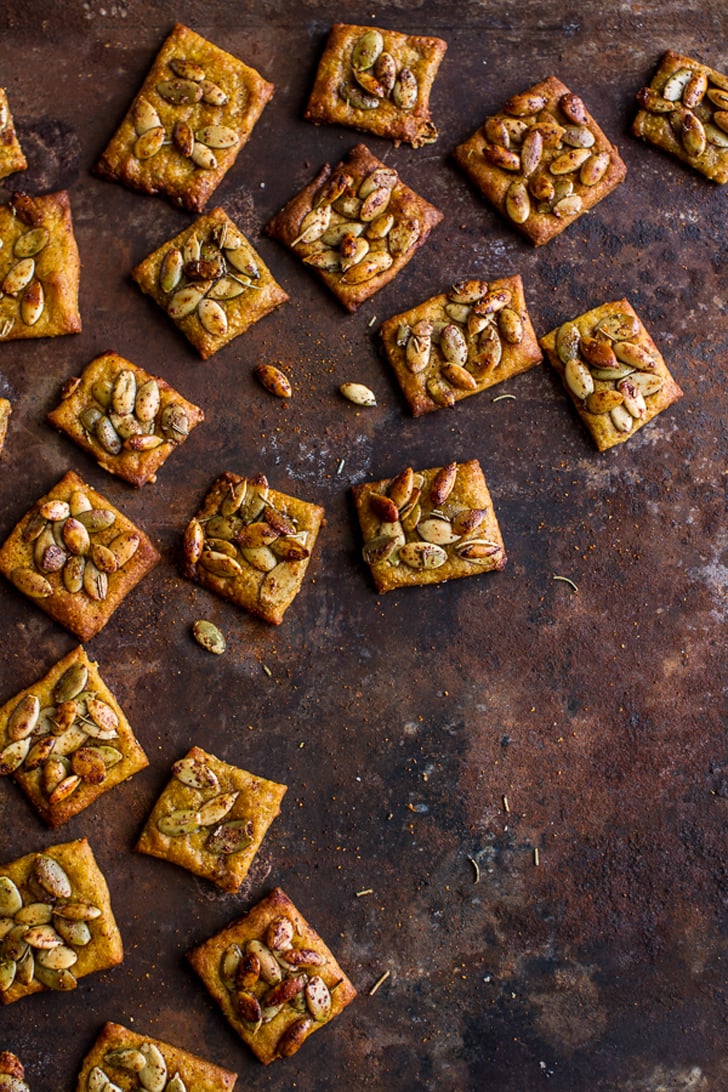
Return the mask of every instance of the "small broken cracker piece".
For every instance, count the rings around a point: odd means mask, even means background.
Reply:
[[[512,225],[536,245],[545,244],[609,194],[626,177],[626,168],[616,148],[608,139],[580,98],[555,77],[549,77],[527,90],[508,99],[499,112],[487,118],[482,127],[455,150],[455,158],[461,168],[479,190]]]
[[[80,377],[65,384],[60,404],[48,414],[48,421],[92,455],[103,468],[138,487],[156,479],[157,472],[172,452],[186,440],[189,434],[205,417],[202,410],[184,398],[162,378],[154,376],[111,350],[92,360]]]
[[[276,281],[258,253],[221,207],[215,208],[152,253],[132,270],[132,276],[142,290],[160,306],[205,360],[287,300],[289,296]]]
[[[683,392],[673,378],[657,346],[628,300],[622,299],[604,304],[562,324],[540,339],[540,343],[551,365],[560,377],[577,413],[588,429],[598,449],[602,451],[625,442],[639,429],[680,398]]]
[[[210,880],[226,891],[235,892],[240,888],[271,824],[280,812],[280,805],[287,787],[231,765],[197,747],[193,748],[173,766],[173,776],[155,804],[136,845],[136,850],[172,862]]]
[[[194,212],[202,211],[247,141],[274,89],[257,71],[183,25],[178,23],[162,46],[138,94],[95,168],[98,175],[144,193],[164,195],[177,205]]]
[[[438,69],[447,49],[447,43],[440,38],[403,34],[393,30],[345,24],[334,24],[331,28],[304,117],[317,124],[340,124],[393,140],[396,148],[402,141],[416,148],[433,143],[439,136],[429,110],[429,98]]]
[[[280,888],[276,888],[245,915],[188,954],[189,960],[234,1030],[264,1065],[296,1053],[307,1037],[332,1021],[356,997],[356,990],[324,942]]]
[[[326,164],[311,182],[268,222],[266,230],[315,272],[348,311],[354,312],[368,299],[393,280],[426,241],[431,231],[442,219],[442,213],[403,183],[396,170],[374,157],[362,144],[354,147],[337,166]]]

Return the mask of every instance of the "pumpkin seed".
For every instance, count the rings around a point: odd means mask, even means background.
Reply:
[[[3,293],[10,296],[16,296],[29,285],[35,273],[35,261],[33,257],[25,257],[14,264],[6,275],[0,287]]]
[[[227,127],[220,125],[208,125],[196,131],[195,136],[196,140],[211,148],[218,149],[225,149],[233,146],[238,143],[239,139],[238,134],[233,130]]]
[[[198,810],[191,809],[178,809],[167,815],[160,816],[156,823],[158,829],[161,833],[171,837],[175,837],[196,832],[202,827]]]
[[[634,419],[641,419],[646,414],[646,405],[643,393],[633,382],[631,377],[627,377],[617,382],[617,390],[623,395],[623,405]]]
[[[290,245],[295,246],[301,242],[307,244],[319,240],[329,226],[331,219],[331,205],[320,205],[305,214],[299,226],[299,234]]]
[[[193,635],[198,644],[215,655],[219,655],[225,652],[227,645],[225,638],[220,629],[211,622],[206,620],[201,619],[194,622],[192,628]]]
[[[218,165],[217,158],[209,147],[199,141],[195,141],[189,158],[200,168],[208,170],[216,170]]]
[[[697,116],[688,110],[682,116],[681,134],[683,146],[690,157],[699,157],[704,153],[706,146],[706,134],[702,123]]]
[[[287,1028],[279,1038],[276,1048],[276,1053],[282,1057],[289,1057],[296,1053],[310,1032],[313,1026],[313,1022],[307,1018],[302,1018],[297,1020]]]
[[[227,332],[228,325],[227,320],[227,315],[223,309],[215,299],[202,299],[198,308],[198,317],[206,331],[214,337],[224,337]]]
[[[13,254],[19,258],[35,257],[48,244],[50,236],[48,230],[42,227],[36,227],[24,233],[17,238],[13,246]]]
[[[17,965],[15,960],[6,957],[0,960],[0,993],[9,991],[15,981]]]
[[[505,113],[513,116],[520,117],[537,113],[544,108],[547,102],[547,97],[539,92],[528,91],[511,96],[504,104],[503,108]]]
[[[54,922],[57,931],[62,938],[66,943],[75,947],[84,947],[88,945],[92,938],[91,932],[88,925],[85,921],[72,921],[55,915]]]
[[[381,33],[374,28],[363,33],[355,42],[351,59],[352,68],[360,70],[367,70],[372,67],[384,49],[384,42]]]
[[[339,390],[344,397],[349,401],[357,405],[370,407],[377,406],[376,397],[373,391],[362,383],[346,382],[340,386]]]
[[[201,80],[200,86],[202,93],[202,101],[209,104],[217,106],[223,106],[228,103],[229,98],[225,91],[212,81],[208,79]]]
[[[324,1022],[331,1016],[332,1000],[331,994],[324,980],[318,975],[314,975],[308,981],[304,991],[308,1010],[316,1022]]]
[[[506,212],[513,222],[519,224],[525,223],[530,214],[530,201],[526,185],[521,180],[516,180],[511,184],[506,192],[505,203]]]
[[[392,91],[392,99],[396,106],[403,110],[408,111],[413,109],[416,104],[418,96],[418,85],[417,80],[413,72],[408,67],[403,67],[399,72],[394,84]]]
[[[140,95],[134,102],[131,109],[132,120],[137,133],[140,135],[149,130],[161,127],[161,120],[157,111],[149,101]]]
[[[662,90],[662,96],[672,102],[676,102],[680,100],[683,94],[685,88],[692,75],[691,69],[684,67],[680,67],[669,76]]]
[[[631,382],[642,394],[646,398],[658,392],[664,386],[664,380],[660,375],[647,373],[640,371],[633,371],[630,375]]]
[[[255,368],[254,373],[265,389],[277,397],[282,398],[290,398],[292,395],[292,388],[287,376],[279,369],[272,365],[266,364],[261,364]]]
[[[219,825],[211,832],[206,841],[206,849],[211,853],[217,855],[228,855],[245,850],[252,842],[252,823],[248,820],[233,820]]]
[[[200,101],[203,96],[203,89],[198,81],[180,78],[160,82],[155,89],[162,99],[174,105],[191,105]]]
[[[33,598],[45,598],[53,594],[53,588],[47,579],[33,569],[21,566],[14,569],[10,575],[11,580],[15,587],[23,593]]]
[[[6,727],[7,736],[12,741],[22,740],[31,735],[38,722],[40,710],[40,701],[34,694],[27,694],[16,706],[8,719]]]
[[[149,159],[156,155],[160,150],[164,142],[166,134],[163,126],[158,126],[144,131],[137,139],[134,144],[133,153],[136,158],[142,161]]]
[[[381,274],[391,267],[394,259],[391,254],[385,251],[381,251],[367,256],[364,260],[357,263],[342,274],[341,279],[342,284],[351,285],[361,284]]]
[[[628,433],[632,430],[634,423],[634,418],[622,404],[613,408],[610,412],[610,417],[614,426],[619,432]]]
[[[395,257],[408,252],[413,247],[420,237],[421,229],[419,221],[415,218],[398,219],[387,235],[387,243],[390,253]]]
[[[614,346],[614,352],[618,360],[631,367],[646,372],[654,372],[657,367],[657,361],[640,345],[634,342],[624,341],[615,341]]]
[[[0,917],[5,918],[13,918],[23,906],[23,899],[17,886],[11,878],[7,876],[0,876]]]
[[[611,389],[596,390],[587,396],[585,403],[585,407],[588,412],[594,414],[602,414],[607,413],[611,410],[620,405],[623,400],[622,396],[617,390]]]
[[[72,894],[72,887],[67,874],[58,861],[46,854],[38,854],[34,859],[32,873],[35,879],[44,891],[56,898],[69,899]]]
[[[576,398],[583,401],[594,391],[594,381],[591,373],[586,365],[577,358],[572,358],[565,364],[564,378],[567,386]]]
[[[438,568],[445,564],[447,560],[447,553],[441,546],[428,542],[422,541],[420,542],[409,542],[400,547],[398,556],[399,561],[411,568],[420,571]]]
[[[172,319],[178,320],[187,316],[195,311],[210,285],[204,282],[203,284],[191,284],[177,290],[171,298],[167,306],[167,312]]]
[[[164,1092],[167,1081],[167,1066],[164,1058],[158,1047],[150,1042],[144,1042],[139,1048],[140,1053],[144,1055],[146,1062],[145,1067],[137,1072],[137,1076],[142,1088],[149,1092]]]

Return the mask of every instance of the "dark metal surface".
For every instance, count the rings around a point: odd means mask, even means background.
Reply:
[[[180,1045],[240,1073],[240,1088],[537,1089],[709,1089],[726,1088],[726,626],[728,557],[726,470],[726,191],[629,136],[634,96],[668,46],[726,70],[725,5],[560,3],[347,3],[159,2],[5,2],[0,20],[0,72],[31,167],[12,182],[32,193],[69,188],[82,261],[82,335],[0,345],[0,389],[15,405],[0,471],[0,535],[71,466],[150,532],[164,560],[88,645],[150,756],[150,767],[55,833],[46,830],[12,782],[0,783],[1,860],[86,834],[108,879],[127,954],[121,968],[84,979],[74,995],[34,995],[0,1011],[0,1045],[21,1055],[35,1092],[72,1089],[83,1056],[106,1018]],[[192,219],[164,203],[97,180],[89,172],[175,20],[181,20],[259,69],[277,92],[215,199],[240,223],[290,294],[291,301],[205,364],[130,280],[130,268]],[[317,168],[362,138],[350,130],[314,127],[300,120],[328,26],[341,18],[443,36],[450,45],[431,99],[440,141],[418,152],[363,138],[446,216],[402,276],[352,317],[260,229]],[[507,384],[516,400],[493,402],[489,393],[413,422],[376,351],[377,323],[469,274],[491,277],[521,272],[537,333],[604,300],[628,296],[655,338],[686,396],[627,443],[599,457],[545,365]],[[505,97],[552,73],[583,97],[628,163],[627,183],[548,246],[536,252],[491,211],[453,167],[449,154]],[[264,1070],[234,1036],[184,961],[184,953],[276,885],[282,886],[334,950],[361,993],[352,1006],[291,1059]],[[377,597],[361,562],[348,485],[401,468],[479,457],[495,501],[510,560],[504,573]],[[328,519],[303,591],[278,629],[259,623],[180,577],[179,533],[214,477],[226,470],[266,473],[275,487],[326,505]],[[232,896],[131,848],[172,764],[193,742],[290,788],[241,894]],[[205,409],[207,420],[142,492],[111,478],[44,423],[65,379],[110,347],[174,384]],[[37,679],[77,642],[4,582],[0,588],[0,701]],[[282,363],[295,388],[290,403],[273,400],[251,376],[259,362]],[[229,652],[213,658],[191,642],[190,624],[204,615],[228,634]],[[380,405],[361,413],[338,397],[337,384],[353,378],[374,388]],[[372,998],[368,991],[386,970],[392,974]]]

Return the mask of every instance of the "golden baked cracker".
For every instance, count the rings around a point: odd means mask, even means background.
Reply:
[[[549,362],[560,377],[577,413],[588,429],[600,451],[625,442],[639,429],[682,396],[682,391],[673,378],[658,348],[628,300],[623,299],[601,305],[559,326],[539,340]]]
[[[304,117],[316,123],[339,124],[394,140],[395,147],[404,141],[415,148],[434,142],[439,136],[429,111],[429,98],[438,69],[447,49],[447,43],[440,38],[405,34],[389,29],[335,23],[331,28],[318,68],[313,88]]]
[[[87,484],[73,471],[69,472],[25,514],[0,548],[0,572],[39,607],[82,640],[96,636],[126,596],[159,560],[159,554],[147,536],[105,498]]]
[[[195,212],[201,211],[238,156],[275,89],[257,71],[183,25],[178,23],[162,46],[142,86],[95,169],[100,176],[148,194],[163,194],[176,204]]]
[[[380,330],[383,349],[412,412],[415,417],[458,402],[535,366],[543,359],[527,309],[521,276],[515,275],[486,282],[478,279],[462,280],[448,290],[384,321]]]
[[[197,350],[203,359],[208,358],[288,299],[288,295],[278,284],[258,253],[221,208],[215,208],[152,253],[132,270],[132,276],[144,293],[154,299]]]
[[[108,888],[87,840],[83,839],[49,847],[41,853],[32,853],[0,867],[0,917],[14,923],[3,939],[3,960],[0,964],[0,1003],[9,1004],[23,997],[46,989],[66,991],[75,989],[79,978],[118,965],[123,959],[122,940],[112,911]]]
[[[609,140],[579,97],[555,77],[550,77],[507,100],[501,111],[487,118],[481,128],[455,150],[456,161],[473,183],[506,219],[537,246],[548,242],[605,197],[625,178],[626,168],[616,148]]]
[[[74,235],[69,196],[65,190],[33,198],[24,193],[14,193],[7,205],[0,207],[0,341],[56,336],[80,332],[81,322],[78,306],[80,263],[77,245]]]
[[[100,796],[147,766],[148,761],[123,711],[98,671],[98,664],[90,660],[83,647],[79,646],[53,666],[46,675],[14,696],[0,708],[0,774],[12,774],[42,818],[51,827],[58,827],[87,807]]]
[[[248,478],[227,471],[214,482],[198,512],[185,529],[183,546],[185,575],[265,621],[280,625],[286,611],[300,591],[324,516],[323,507],[271,489],[263,474]]]
[[[282,243],[316,273],[347,310],[352,312],[392,280],[427,240],[431,231],[442,219],[442,213],[403,183],[395,169],[384,164],[362,144],[355,146],[336,167],[326,164],[312,181],[267,223],[266,231]]]
[[[276,888],[243,917],[189,953],[188,958],[234,1030],[265,1065],[295,1053],[308,1036],[319,1030],[337,1016],[356,997],[356,990],[329,949],[280,888]]]
[[[415,472],[408,466],[395,477],[355,485],[352,490],[364,542],[363,556],[370,569],[378,591],[385,592],[402,587],[441,583],[450,579],[473,576],[483,572],[504,569],[507,560],[503,540],[483,473],[477,459]]]
[[[231,1092],[237,1080],[237,1075],[185,1050],[112,1022],[107,1021],[83,1062],[77,1081],[76,1092],[87,1092],[100,1087],[132,1089],[156,1087],[189,1092]],[[143,1083],[136,1077],[139,1057],[146,1063],[143,1068]]]
[[[60,404],[48,414],[48,420],[96,458],[101,467],[138,487],[156,480],[156,473],[172,452],[186,440],[189,433],[205,418],[202,410],[184,398],[162,378],[153,376],[140,367],[112,351],[107,351],[89,363],[80,377],[75,377],[64,384]]]

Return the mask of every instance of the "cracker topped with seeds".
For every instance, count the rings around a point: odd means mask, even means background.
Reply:
[[[71,470],[61,480],[26,513],[0,548],[0,572],[39,607],[82,640],[96,636],[126,596],[160,559],[148,536]]]
[[[521,277],[517,275],[488,282],[477,279],[461,280],[449,290],[385,321],[380,331],[384,351],[414,416],[418,416],[442,407],[452,407],[457,402],[533,367],[543,359],[527,310]]]
[[[15,193],[6,206],[0,207],[0,341],[56,336],[81,332],[81,320],[78,307],[80,263],[73,227],[69,197],[66,190],[51,194],[32,197],[22,193]]]
[[[287,204],[266,226],[266,231],[285,245],[321,278],[346,309],[352,312],[392,280],[426,241],[431,231],[443,218],[441,212],[405,185],[394,168],[387,166],[370,153],[364,145],[356,145],[336,167],[326,164],[314,180]]]
[[[213,483],[200,509],[185,529],[183,545],[185,575],[258,617],[275,624],[281,624],[285,612],[300,591],[324,516],[324,508],[271,489],[263,473],[249,478],[226,472]]]
[[[138,851],[172,862],[210,880],[226,891],[236,892],[243,882],[271,824],[280,812],[280,804],[287,790],[287,786],[270,781],[227,763],[195,746],[172,767],[172,779],[162,793],[149,817],[136,846]]]
[[[598,307],[562,324],[539,340],[550,363],[558,374],[580,417],[588,429],[600,451],[627,441],[636,431],[682,396],[682,391],[671,375],[660,352],[639,317],[625,298]]]
[[[499,112],[487,118],[481,128],[455,150],[455,157],[460,167],[483,194],[510,223],[537,245],[545,244],[613,190],[626,177],[626,168],[616,148],[608,139],[582,101],[555,77],[549,77],[525,91],[510,97]]]
[[[363,557],[370,569],[378,591],[386,592],[400,587],[440,583],[452,579],[504,568],[507,560],[503,540],[483,473],[477,460],[414,472],[409,466],[393,478],[359,484],[352,490],[364,542]]]
[[[151,254],[132,270],[132,276],[143,292],[153,298],[197,350],[203,359],[208,358],[288,299],[288,295],[280,286],[248,240],[221,208],[215,208]]]
[[[235,161],[275,89],[257,71],[181,24],[177,24],[163,45],[134,101],[95,168],[97,174],[111,181],[117,181],[136,191],[167,196],[172,202],[194,212],[200,212]]]
[[[48,415],[48,420],[96,458],[101,467],[138,487],[156,479],[156,473],[174,449],[182,444],[191,432],[204,418],[203,411],[180,395],[163,379],[153,376],[111,350],[91,361],[80,378],[75,377],[63,386],[61,404]]]
[[[14,123],[5,89],[0,86],[0,180],[13,173],[27,169],[27,161],[15,131]]]
[[[429,112],[429,96],[448,43],[439,38],[404,34],[393,30],[336,23],[331,29],[326,46],[320,61],[313,90],[304,116],[315,123],[341,124],[393,140],[396,146],[405,141],[416,148],[435,142],[439,134]]]
[[[160,1092],[232,1092],[238,1075],[182,1049],[111,1022],[107,1022],[83,1062],[76,1087],[76,1092],[145,1092],[156,1089]]]
[[[121,964],[123,957],[122,941],[113,915],[107,885],[86,838],[50,847],[41,853],[33,853],[0,867],[0,919],[3,923],[0,963],[0,1003],[9,1004],[25,996],[45,990],[68,991],[76,989],[79,978]]]
[[[241,918],[191,952],[188,958],[234,1030],[264,1064],[295,1054],[307,1038],[335,1018],[356,997],[356,990],[329,949],[280,888],[276,888]]]
[[[690,57],[668,50],[664,55],[651,83],[638,91],[637,100],[640,107],[632,127],[633,133],[678,158],[711,180],[722,184],[728,182],[728,76]]]
[[[99,673],[97,664],[89,659],[83,647],[79,646],[56,664],[45,676],[0,707],[0,775],[12,774],[42,818],[51,827],[59,826],[94,802],[97,798],[149,765],[123,711]]]

